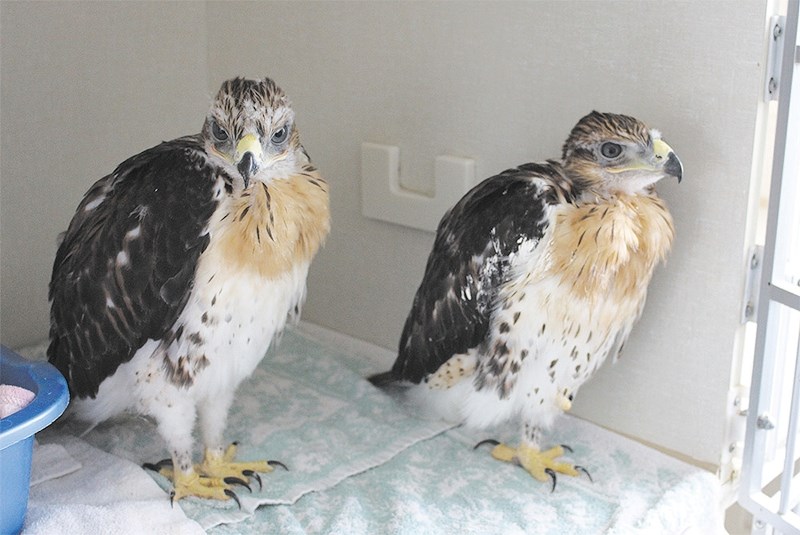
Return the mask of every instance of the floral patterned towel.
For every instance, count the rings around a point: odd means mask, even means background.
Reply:
[[[229,421],[227,438],[240,441],[239,459],[276,459],[285,463],[291,471],[277,470],[263,477],[264,489],[240,490],[241,511],[234,504],[185,499],[179,503],[188,516],[214,535],[253,533],[307,534],[493,534],[705,534],[722,533],[720,487],[714,475],[572,416],[562,416],[547,437],[548,443],[572,446],[568,458],[588,469],[593,479],[560,476],[554,493],[516,466],[491,459],[488,447],[474,450],[474,444],[487,437],[516,443],[517,431],[512,425],[485,432],[475,432],[413,417],[388,396],[371,386],[363,377],[387,367],[390,353],[302,323],[298,329],[288,331],[276,349],[271,350],[253,376],[240,387]],[[130,418],[98,426],[82,437],[95,447],[139,464],[167,458],[167,452],[152,423],[142,418]],[[45,441],[58,440],[60,434],[79,435],[83,430],[68,422],[50,426]],[[152,475],[165,490],[170,484],[158,475]]]
[[[392,400],[370,385],[363,377],[375,371],[363,357],[335,350],[296,330],[288,330],[275,348],[270,350],[253,375],[240,386],[229,417],[226,438],[240,442],[237,458],[241,460],[274,459],[285,463],[290,471],[278,469],[264,476],[262,490],[254,481],[252,494],[243,488],[237,491],[242,507],[240,511],[234,502],[219,502],[188,498],[179,502],[186,514],[206,528],[247,519],[261,505],[292,504],[307,493],[325,491],[349,477],[382,464],[412,445],[442,432],[452,426],[442,422],[420,420],[399,409]],[[73,421],[57,422],[39,440],[58,443],[60,434],[78,436],[95,447],[136,463],[155,462],[170,456],[152,421],[139,417],[129,417],[101,424],[84,435],[85,425]],[[153,477],[167,490],[170,482],[153,472]],[[196,456],[200,455],[201,447],[198,441]]]
[[[348,534],[447,535],[452,534],[607,535],[724,535],[719,483],[714,475],[574,417],[563,416],[549,435],[553,444],[568,444],[575,450],[567,457],[590,470],[593,482],[586,477],[559,477],[553,493],[549,483],[538,483],[521,468],[491,459],[488,448],[472,449],[480,439],[491,437],[516,443],[516,431],[511,427],[490,433],[475,433],[456,428],[414,445],[378,467],[348,479],[326,492],[305,495],[292,506],[263,507],[241,524],[220,525],[209,531],[214,535],[230,535],[247,533],[314,534]]]

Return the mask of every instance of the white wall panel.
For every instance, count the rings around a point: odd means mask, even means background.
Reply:
[[[724,415],[743,281],[746,214],[761,68],[764,2],[495,2],[237,3],[210,3],[209,70],[214,81],[236,74],[272,75],[294,99],[304,142],[332,186],[333,232],[312,270],[306,319],[394,349],[434,235],[362,218],[359,205],[360,149],[363,140],[401,147],[401,173],[405,187],[429,191],[435,157],[443,153],[475,158],[479,178],[526,161],[558,156],[562,142],[577,119],[592,109],[632,114],[661,129],[685,163],[685,181],[680,185],[668,181],[658,186],[677,220],[677,242],[667,265],[657,270],[646,312],[618,365],[607,368],[581,392],[574,412],[602,424],[706,461],[717,463],[723,435]],[[248,30],[246,40],[229,37]]]
[[[360,148],[363,141],[400,146],[403,186],[430,191],[435,157],[444,154],[474,158],[479,178],[523,162],[558,156],[562,142],[577,119],[593,109],[631,114],[662,130],[685,164],[685,182],[659,185],[675,216],[678,235],[669,263],[657,271],[646,311],[618,366],[607,367],[581,391],[574,411],[603,425],[714,463],[722,441],[726,398],[743,284],[746,216],[764,38],[764,2],[402,2],[14,3],[0,4],[2,39],[0,205],[0,327],[4,344],[18,345],[44,336],[47,329],[46,287],[56,241],[85,189],[122,159],[163,139],[198,130],[209,98],[224,77],[272,75],[293,99],[306,148],[332,185],[333,231],[312,269],[305,319],[394,349],[433,240],[433,234],[363,218],[360,207]]]
[[[57,234],[65,230],[83,194],[94,181],[111,172],[124,159],[163,140],[200,131],[207,107],[206,74],[205,4],[192,3],[24,2],[1,2],[0,11],[0,179],[0,334],[5,345],[18,346],[47,337],[48,314],[47,287],[55,254]]]

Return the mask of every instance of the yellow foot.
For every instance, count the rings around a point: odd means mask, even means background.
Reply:
[[[174,471],[171,459],[165,459],[155,464],[145,463],[143,468],[155,471],[173,482],[173,489],[170,494],[170,503],[188,496],[210,499],[224,500],[233,499],[241,507],[241,503],[230,485],[241,484],[247,487],[246,481],[229,478],[208,477],[197,473],[193,467],[188,473]]]
[[[556,472],[574,477],[583,472],[592,482],[591,474],[583,467],[557,461],[557,458],[563,456],[565,450],[573,452],[568,446],[557,446],[544,451],[523,444],[516,448],[512,448],[495,440],[488,439],[478,443],[475,448],[485,444],[494,444],[491,454],[495,459],[520,465],[536,479],[540,481],[552,481],[551,491],[555,491],[556,483]]]
[[[175,473],[173,479],[174,488],[170,495],[171,502],[181,499],[188,496],[193,496],[201,498],[223,500],[232,499],[236,501],[237,505],[241,508],[241,504],[235,492],[231,489],[229,484],[233,483],[221,478],[212,478],[202,476],[193,471],[188,474],[184,474],[180,472]]]
[[[236,462],[234,460],[238,447],[238,443],[234,442],[221,454],[212,450],[206,449],[203,462],[195,467],[197,471],[207,477],[232,480],[249,488],[245,481],[251,477],[257,480],[261,489],[262,483],[259,473],[268,473],[274,470],[275,465],[287,470],[289,469],[282,463],[274,460],[264,461]]]
[[[262,482],[258,472],[270,473],[276,465],[288,470],[283,463],[276,461],[232,462],[238,446],[235,442],[221,454],[215,453],[207,449],[203,462],[195,466],[187,473],[174,470],[172,460],[166,459],[154,464],[146,463],[143,468],[155,471],[173,481],[174,488],[170,496],[172,502],[187,496],[193,496],[202,498],[224,500],[233,499],[241,509],[240,499],[232,489],[232,485],[240,485],[251,491],[248,478],[253,477],[262,487]]]

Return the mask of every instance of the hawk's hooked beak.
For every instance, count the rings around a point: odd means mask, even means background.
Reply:
[[[667,174],[676,177],[679,183],[682,181],[683,168],[680,160],[669,145],[661,139],[656,139],[653,143],[653,147],[657,162],[662,163],[662,170]]]
[[[248,188],[251,177],[257,173],[260,167],[263,157],[261,145],[255,135],[248,134],[240,139],[236,147],[236,156],[235,163],[243,179],[245,188]]]

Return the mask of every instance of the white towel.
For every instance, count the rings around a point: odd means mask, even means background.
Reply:
[[[102,534],[133,534],[148,533],[171,534],[203,534],[203,529],[196,522],[187,518],[178,504],[172,507],[163,490],[139,467],[135,464],[97,449],[79,438],[62,436],[60,442],[66,453],[82,467],[64,476],[39,481],[31,487],[23,534],[83,533]],[[37,461],[34,457],[32,472],[37,473]],[[59,456],[58,450],[51,450],[47,455]]]
[[[65,476],[78,470],[83,466],[75,458],[71,456],[63,446],[59,444],[39,444],[38,441],[34,441],[31,468],[30,487],[49,480]]]

